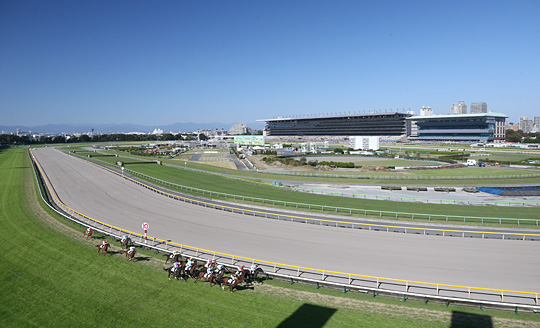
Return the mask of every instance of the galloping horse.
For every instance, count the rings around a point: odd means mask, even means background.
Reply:
[[[198,273],[202,271],[198,269],[198,262],[199,261],[195,260],[192,266],[189,271],[190,272],[186,272],[187,274],[188,279],[189,277],[194,278],[200,274]],[[202,272],[204,272],[203,270]]]
[[[250,284],[255,281],[258,282],[259,282],[258,278],[259,274],[264,274],[264,271],[260,268],[257,267],[253,273],[252,274],[250,270],[245,270],[246,274],[245,275],[247,284]]]
[[[104,255],[107,255],[107,251],[108,251],[109,244],[108,243],[104,245],[100,244],[95,246],[98,248],[98,255],[100,252]]]
[[[92,228],[89,228],[83,232],[83,237],[91,238],[94,231]]]
[[[212,283],[217,284],[220,286],[222,285],[223,281],[223,277],[225,273],[229,273],[229,269],[226,267],[223,268],[223,269],[218,272],[218,273],[211,276],[209,280],[210,285],[212,286]]]
[[[165,264],[170,260],[172,263],[177,262],[181,259],[181,254],[178,254],[173,253],[169,254],[164,254],[165,258],[166,256],[166,260]]]
[[[133,258],[136,253],[136,251],[134,248],[131,252],[130,249],[127,249],[123,251],[130,262]]]
[[[178,267],[175,271],[174,266],[172,266],[168,268],[162,268],[165,269],[163,270],[168,272],[168,277],[170,281],[171,278],[171,274],[173,275],[175,279],[178,279],[178,277],[183,280],[182,274],[186,271],[184,271],[185,267],[185,262],[181,262],[179,267]]]
[[[212,279],[215,274],[215,272],[214,274],[215,269],[212,269],[211,273],[207,276],[205,276],[209,273],[206,271],[199,271],[197,275],[196,273],[195,283],[199,280],[203,278],[210,282],[211,286]]]
[[[124,239],[120,239],[120,242],[122,249],[125,245],[126,249],[129,248],[130,245],[133,245],[133,243],[131,239],[129,238],[131,237],[128,237]]]
[[[233,289],[237,287],[237,285],[245,281],[243,277],[246,275],[242,274],[242,276],[237,279],[233,281],[230,281],[234,279],[230,278],[227,278],[223,279],[222,286],[222,290],[226,289],[225,288],[225,286],[230,286],[230,291],[233,292]]]

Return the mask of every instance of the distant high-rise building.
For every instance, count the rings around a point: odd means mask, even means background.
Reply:
[[[487,113],[487,104],[484,102],[479,102],[477,103],[471,103],[470,108],[470,112],[471,114],[482,113]]]
[[[249,126],[248,128],[245,123],[237,123],[230,128],[228,132],[229,135],[233,135],[252,134],[253,132],[253,128],[252,130]]]
[[[538,116],[536,117],[534,117],[534,124],[537,130],[539,130],[540,128],[540,117]]]
[[[528,119],[528,117],[520,117],[519,120],[519,130],[521,130],[525,133],[530,133],[533,129],[533,121]]]
[[[420,110],[420,116],[432,116],[433,114],[433,109],[429,106],[426,108],[424,105]]]
[[[459,101],[458,104],[453,104],[451,108],[451,114],[467,114],[467,106],[465,102],[461,101]]]

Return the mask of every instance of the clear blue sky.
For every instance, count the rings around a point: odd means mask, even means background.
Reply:
[[[448,113],[453,102],[488,102],[488,109],[507,114],[513,122],[520,116],[540,116],[540,1],[204,1],[70,1],[0,1],[0,125],[33,125],[53,123],[132,123],[158,126],[174,122],[251,122],[279,116],[411,108],[417,112],[422,105],[431,106],[439,114]]]

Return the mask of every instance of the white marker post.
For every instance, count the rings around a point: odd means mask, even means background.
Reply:
[[[146,248],[147,245],[147,231],[149,227],[149,224],[145,222],[142,225],[143,230],[144,228],[144,242]]]
[[[122,176],[124,176],[124,167],[121,167],[122,172]]]

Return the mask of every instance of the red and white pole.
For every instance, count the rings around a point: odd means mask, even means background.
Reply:
[[[142,225],[142,227],[144,231],[144,242],[146,248],[147,246],[147,231],[149,227],[148,223],[144,222]]]

